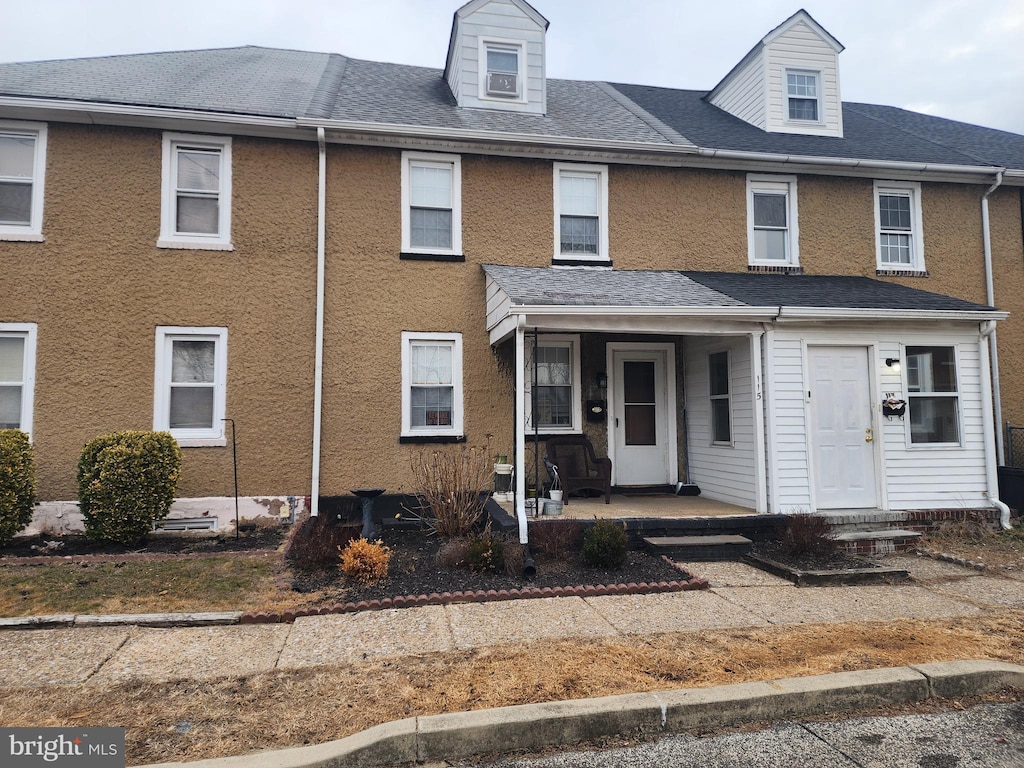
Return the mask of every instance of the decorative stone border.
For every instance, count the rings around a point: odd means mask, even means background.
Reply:
[[[310,608],[275,612],[263,611],[242,613],[239,622],[243,624],[292,623],[297,618],[309,616],[339,614],[430,605],[445,605],[461,603],[487,602],[554,597],[584,597],[659,593],[710,589],[709,581],[701,578],[691,578],[687,580],[601,585],[512,588],[507,590],[474,590],[401,596]]]
[[[936,560],[950,563],[980,571],[993,570],[1005,570],[994,566],[988,566],[983,563],[929,549],[924,547],[917,547],[912,550],[916,554],[928,557]]]

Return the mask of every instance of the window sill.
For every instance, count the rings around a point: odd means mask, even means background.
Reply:
[[[38,233],[24,232],[0,231],[0,241],[40,242],[44,242],[45,239],[43,235]]]
[[[565,257],[554,257],[552,261],[552,266],[571,267],[587,267],[610,268],[614,265],[610,259],[604,258],[599,258],[585,259]]]
[[[583,434],[582,430],[576,430],[572,431],[542,431],[535,435],[532,431],[525,434],[525,439],[527,442],[538,441],[544,441],[553,438],[564,436],[576,435],[577,436]]]
[[[902,269],[884,268],[886,269],[876,269],[876,276],[895,277],[930,277],[928,270],[910,268]]]
[[[803,274],[802,266],[790,264],[771,264],[755,263],[753,264],[748,264],[747,271],[751,273],[778,274]]]
[[[403,251],[399,253],[399,260],[427,261],[444,262],[465,262],[465,256],[462,254],[455,254],[419,252],[411,252]]]
[[[183,448],[198,447],[224,447],[228,444],[226,437],[221,437],[217,438],[175,438],[179,446]]]
[[[432,444],[455,443],[463,443],[467,441],[465,435],[401,435],[398,441],[402,444]]]
[[[156,244],[158,248],[185,250],[199,250],[230,251],[234,250],[233,244],[228,242],[187,241],[159,239]]]

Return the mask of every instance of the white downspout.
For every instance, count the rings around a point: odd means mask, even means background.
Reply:
[[[525,317],[520,314],[515,332],[515,471],[515,507],[519,530],[519,538],[522,545],[528,544],[528,524],[525,507],[526,483],[525,459]]]
[[[988,498],[1000,511],[1000,525],[1005,530],[1010,530],[1010,508],[998,498],[998,477],[993,434],[993,414],[992,391],[989,374],[989,347],[988,342],[994,334],[995,321],[986,321],[981,324],[981,335],[979,339],[979,351],[982,369],[981,373],[983,417],[983,434]]]
[[[310,517],[318,517],[320,478],[323,370],[325,282],[325,238],[326,216],[326,146],[325,131],[323,127],[317,127],[317,134],[319,154],[318,161],[317,245],[316,323],[315,337],[314,394],[313,432],[312,441],[312,467]]]
[[[991,364],[991,372],[996,425],[995,434],[999,466],[1005,464],[1003,425],[1002,419],[998,348],[996,331],[993,324],[989,337]],[[982,196],[981,209],[983,232],[984,265],[985,271],[987,304],[991,306],[995,305],[988,198],[1002,183],[1004,171],[998,170],[995,182]]]

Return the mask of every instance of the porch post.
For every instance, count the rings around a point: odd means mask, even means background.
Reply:
[[[514,458],[515,474],[514,502],[519,529],[519,540],[522,545],[528,544],[528,525],[525,508],[526,485],[525,462],[525,317],[520,316],[515,331],[515,409],[514,417],[515,433],[515,454]]]
[[[750,334],[751,371],[752,375],[751,388],[753,399],[755,463],[756,482],[755,487],[755,511],[759,514],[767,514],[767,469],[764,410],[764,384],[762,371],[761,344],[764,332],[758,331]]]

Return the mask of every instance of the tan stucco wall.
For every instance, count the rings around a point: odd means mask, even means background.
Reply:
[[[237,419],[239,490],[244,495],[304,493],[309,484],[316,234],[316,146],[235,137],[233,141],[233,252],[157,249],[161,196],[161,131],[49,124],[43,243],[0,242],[0,273],[4,274],[0,322],[38,322],[34,431],[41,499],[75,499],[75,469],[82,444],[100,434],[123,429],[152,429],[155,326],[228,326],[227,416]],[[187,449],[179,493],[183,497],[233,494],[231,446]]]

